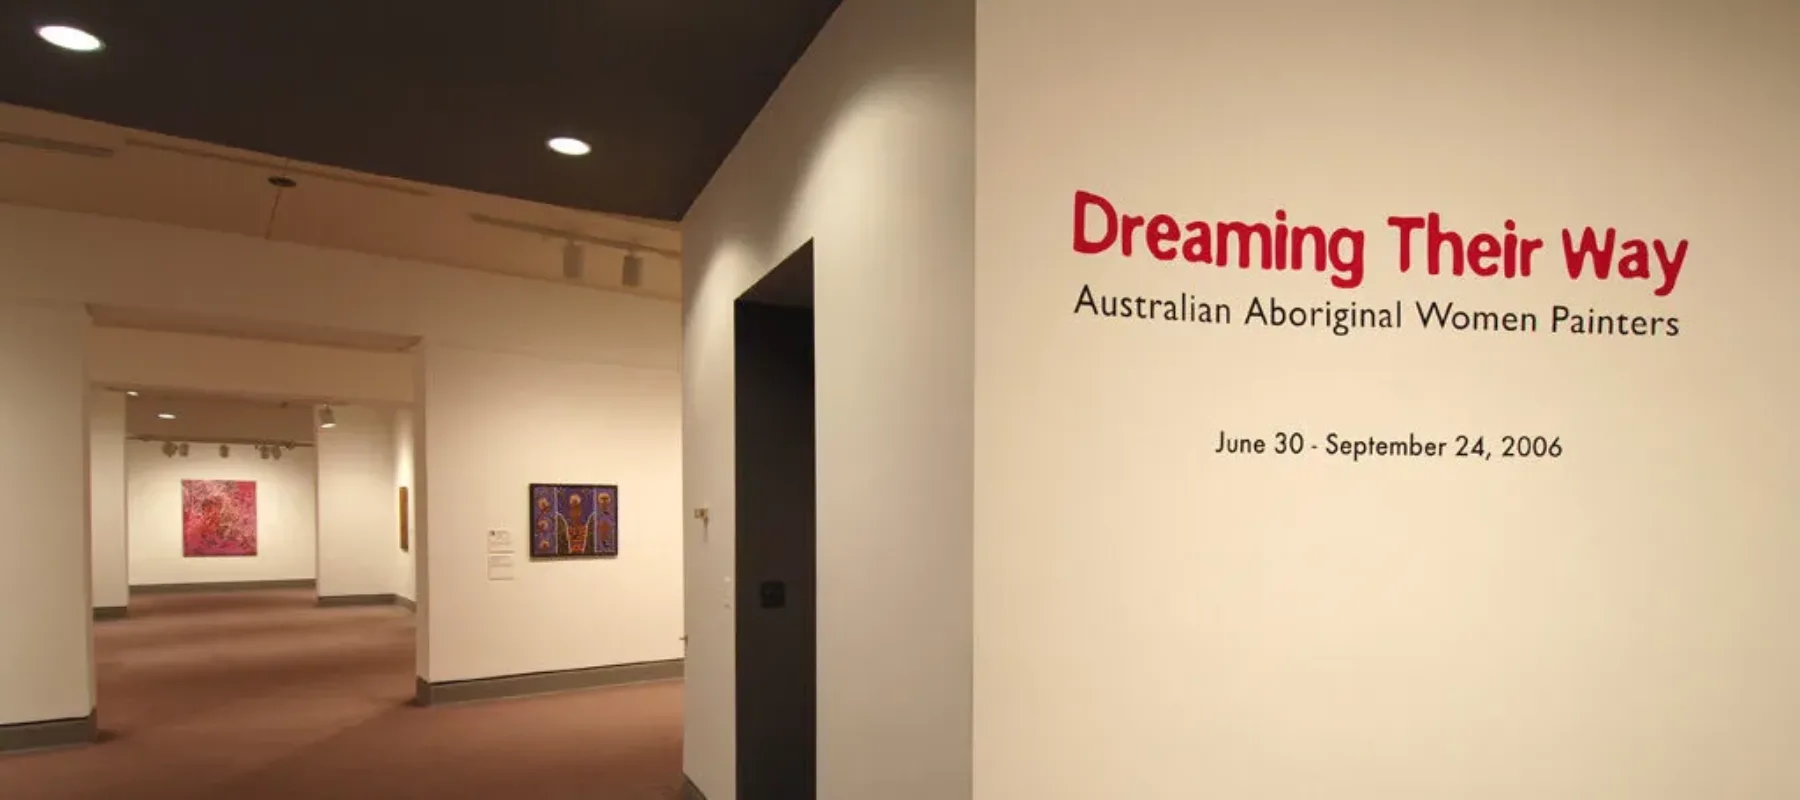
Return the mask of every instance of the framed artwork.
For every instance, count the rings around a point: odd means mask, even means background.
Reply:
[[[410,534],[409,515],[410,508],[409,501],[409,487],[401,486],[398,490],[399,547],[404,552],[409,551],[410,545],[409,532]]]
[[[618,552],[618,487],[612,485],[557,484],[530,484],[530,556],[533,560],[616,556]]]
[[[188,557],[256,556],[258,527],[256,482],[252,481],[210,480],[184,480],[182,484],[182,526],[183,556]]]

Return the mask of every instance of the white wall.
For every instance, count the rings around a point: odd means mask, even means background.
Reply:
[[[316,437],[314,407],[307,402],[253,400],[233,397],[196,396],[150,391],[126,398],[126,432],[133,437],[147,436],[160,439],[231,440],[273,441],[292,444],[312,443]],[[173,415],[174,419],[164,419],[163,414]]]
[[[681,454],[680,379],[676,373],[428,346],[421,351],[426,419],[422,455],[430,493],[417,497],[427,571],[423,595],[429,652],[421,661],[421,676],[439,682],[681,658],[682,654]],[[528,485],[532,483],[613,483],[619,486],[619,554],[616,558],[531,562],[527,556]],[[487,530],[504,529],[513,533],[516,561],[513,581],[488,580]]]
[[[397,552],[393,559],[393,591],[399,597],[409,600],[416,600],[418,596],[416,585],[416,554],[418,550],[417,502],[414,469],[414,412],[409,407],[394,410],[391,443],[394,471],[390,483],[397,490],[402,486],[409,490],[407,515],[415,522],[409,534],[411,541],[407,550]],[[396,494],[396,513],[400,513]]]
[[[229,457],[220,457],[217,445],[192,444],[188,456],[165,457],[158,443],[134,441],[127,443],[129,577],[131,586],[315,579],[316,575],[317,535],[316,481],[317,456],[313,448],[301,447],[287,452],[281,460],[259,458],[253,447],[234,446]],[[251,480],[257,483],[258,554],[250,557],[184,557],[182,543],[182,485],[183,479]]]
[[[360,351],[336,347],[316,346],[205,335],[90,327],[86,333],[90,379],[97,383],[130,388],[174,387],[191,392],[280,399],[329,399],[343,402],[410,403],[413,373],[410,354]]]
[[[818,480],[818,795],[827,798],[952,800],[970,795],[969,757],[973,226],[973,6],[956,0],[852,0],[840,8],[746,134],[685,219],[685,491],[688,506],[711,509],[710,531],[691,521],[687,537],[688,649],[684,768],[712,800],[735,798],[734,640],[730,579],[734,570],[733,300],[807,240],[814,239]]]
[[[128,605],[128,588],[126,492],[126,396],[121,392],[95,390],[89,393],[89,460],[92,605],[96,608],[122,608]]]
[[[673,369],[679,352],[679,312],[675,303],[430,264],[97,216],[0,204],[0,297],[34,298],[153,310],[164,316],[186,313],[204,318],[255,316],[267,324],[425,337],[437,343],[506,351],[558,353],[560,358]]]
[[[339,404],[333,407],[335,427],[317,430],[318,593],[319,597],[396,594],[398,589],[399,522],[395,476],[393,409]]]
[[[90,642],[89,495],[86,397],[88,390],[82,368],[81,335],[85,320],[78,308],[65,305],[0,303],[0,386],[6,387],[6,413],[0,415],[0,474],[7,476],[0,484],[0,594],[0,694],[0,725],[86,717],[94,708]]]
[[[977,409],[976,796],[982,800],[1108,798],[1673,800],[1709,796],[1764,800],[1800,797],[1800,625],[1797,466],[1800,334],[1789,307],[1800,290],[1789,233],[1800,212],[1798,10],[1791,4],[1583,4],[1213,3],[981,0]],[[1204,220],[1269,220],[1280,207],[1295,221],[1368,230],[1366,280],[1356,290],[1333,289],[1323,275],[1215,267],[1072,251],[1074,191],[1100,191],[1130,213]],[[1547,242],[1530,279],[1402,273],[1388,216],[1434,212],[1462,231],[1500,231],[1505,220]],[[1272,440],[1277,431],[1381,437],[1483,435],[1490,453],[1507,433],[1560,437],[1560,459],[1332,458],[1321,451],[1229,457],[1212,453],[1220,432]],[[1677,290],[1658,298],[1652,280],[1570,280],[1559,231],[1591,225],[1690,244]],[[1407,328],[1349,333],[1244,324],[1254,297],[1296,305],[1406,306]],[[1084,284],[1098,293],[1229,303],[1238,315],[1229,327],[1072,314]],[[1426,330],[1412,317],[1414,300],[1538,313],[1546,329],[1517,335]],[[1682,320],[1679,337],[1580,336],[1547,331],[1552,305]]]

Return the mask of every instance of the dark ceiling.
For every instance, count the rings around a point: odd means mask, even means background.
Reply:
[[[587,210],[678,221],[837,5],[837,0],[56,0],[0,0],[0,101],[314,163]],[[72,24],[105,40],[99,53],[72,53],[46,45],[34,32],[41,24]],[[590,142],[593,152],[577,159],[552,153],[544,142],[562,134]]]

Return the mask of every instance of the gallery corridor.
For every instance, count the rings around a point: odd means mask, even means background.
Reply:
[[[414,691],[412,615],[396,607],[316,608],[310,592],[262,591],[134,597],[131,619],[95,624],[102,743],[89,747],[0,757],[0,796],[12,800],[87,798],[276,800],[280,798],[491,798],[664,800],[679,797],[681,748],[681,684],[648,684],[533,698],[424,709],[408,705]]]

